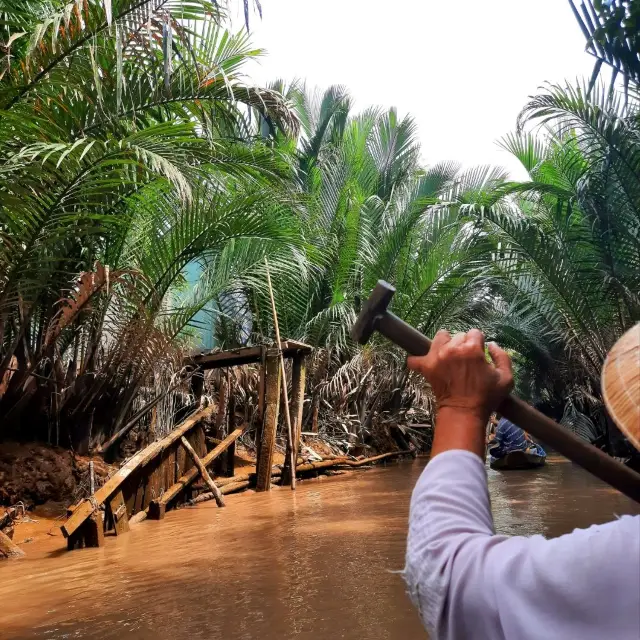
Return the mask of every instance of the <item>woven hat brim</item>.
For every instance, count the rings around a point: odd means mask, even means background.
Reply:
[[[605,404],[611,418],[638,451],[640,451],[640,323],[629,330],[618,340],[609,353],[604,364],[601,379],[602,390]]]

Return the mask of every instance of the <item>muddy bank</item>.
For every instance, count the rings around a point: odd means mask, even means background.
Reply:
[[[57,447],[8,443],[0,446],[0,500],[9,509],[0,511],[0,531],[14,540],[5,539],[0,550],[7,558],[23,551],[15,546],[27,544],[40,537],[58,535],[58,526],[64,524],[64,534],[69,537],[70,548],[101,545],[103,532],[115,534],[113,508],[108,499],[127,477],[132,480],[121,497],[133,525],[147,518],[162,519],[169,503],[182,493],[182,498],[173,504],[174,509],[181,503],[193,504],[214,497],[220,506],[224,506],[221,494],[231,493],[253,487],[264,490],[270,481],[265,469],[257,472],[254,438],[245,436],[244,443],[239,439],[244,429],[237,429],[223,441],[206,435],[201,426],[191,444],[183,436],[184,456],[166,449],[196,425],[203,416],[196,416],[186,421],[170,435],[150,445],[128,460],[124,466],[107,465],[98,455],[90,458]],[[298,477],[304,478],[321,474],[338,474],[415,452],[415,448],[398,450],[391,439],[384,443],[384,448],[397,450],[380,454],[369,446],[346,454],[344,443],[327,440],[313,433],[302,438],[296,466]],[[205,470],[197,477],[187,466],[186,451],[190,451],[196,467],[202,470],[203,464],[199,457],[211,446],[210,453],[217,457],[237,439],[231,454],[222,465],[212,464],[211,472],[222,489],[217,488]],[[271,482],[283,483],[284,442],[275,441],[270,460]],[[74,533],[92,513],[96,512],[100,525],[100,539],[87,541],[86,532],[72,538]],[[46,513],[41,509],[37,513],[32,508],[46,505]],[[66,510],[74,504],[73,516]],[[165,457],[153,460],[161,451]]]
[[[22,501],[28,509],[49,502],[59,502],[70,504],[82,494],[89,481],[89,462],[92,458],[77,455],[67,449],[40,444],[22,444],[7,442],[0,444],[0,505],[9,506]],[[96,484],[100,485],[113,472],[114,468],[104,463],[101,458],[93,457]]]

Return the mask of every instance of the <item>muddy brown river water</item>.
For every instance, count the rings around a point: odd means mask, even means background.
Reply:
[[[300,482],[296,492],[278,488],[267,494],[247,493],[228,497],[226,509],[219,509],[211,502],[169,513],[163,522],[143,522],[123,538],[108,538],[104,548],[68,552],[60,550],[62,539],[26,547],[28,558],[0,564],[0,639],[123,638],[159,640],[187,639],[264,640],[304,639],[403,640],[426,637],[396,572],[402,568],[410,493],[426,461],[418,460],[360,473]],[[516,472],[489,472],[492,500],[497,530],[502,533],[559,535],[575,528],[610,520],[617,514],[640,512],[636,505],[566,461],[558,459],[539,470]]]

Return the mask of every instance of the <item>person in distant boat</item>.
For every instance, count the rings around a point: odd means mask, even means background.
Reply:
[[[486,362],[483,334],[477,330],[451,336],[445,331],[438,332],[427,355],[408,358],[408,366],[426,376],[437,399],[437,413],[431,457],[414,490],[411,501],[404,579],[431,639],[496,640],[576,640],[638,640],[640,636],[640,516],[622,516],[617,520],[549,540],[540,535],[530,537],[497,535],[494,528],[484,462],[487,419],[513,387],[512,363],[507,353],[491,342],[489,349],[493,362]],[[640,323],[613,346],[603,370],[603,393],[610,416],[639,450],[640,446]]]
[[[542,457],[546,457],[546,453],[542,447],[533,441],[530,435],[519,427],[505,418],[501,416],[497,421],[494,434],[489,443],[489,453],[493,461],[501,459],[511,452],[516,451],[521,451],[530,454]]]

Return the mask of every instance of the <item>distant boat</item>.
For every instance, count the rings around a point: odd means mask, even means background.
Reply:
[[[546,455],[540,455],[519,450],[508,452],[504,457],[498,458],[491,457],[490,462],[490,468],[496,470],[516,470],[529,469],[543,466],[546,461]]]
[[[528,469],[543,466],[546,460],[546,453],[542,447],[536,443],[521,429],[516,425],[502,417],[495,428],[495,435],[489,443],[490,467],[496,470],[509,470]]]

